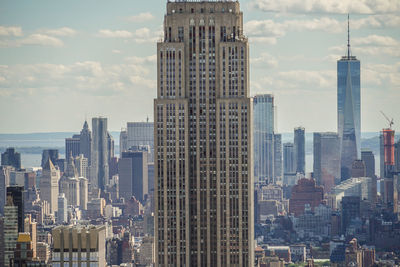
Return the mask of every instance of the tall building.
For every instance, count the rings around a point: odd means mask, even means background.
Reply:
[[[18,170],[21,169],[21,157],[20,153],[16,152],[15,149],[16,148],[7,148],[5,152],[1,154],[1,165],[4,166],[11,166]]]
[[[247,38],[243,34],[243,14],[238,1],[180,1],[174,2],[168,1],[164,23],[164,41],[157,43],[158,73],[158,85],[157,98],[154,103],[155,179],[155,262],[156,266],[254,266],[254,234],[252,160],[252,102],[249,96],[249,59]]]
[[[283,146],[283,163],[284,175],[296,173],[296,167],[294,146],[293,143],[284,143]]]
[[[50,205],[51,213],[55,213],[58,208],[57,203],[57,199],[59,192],[59,187],[60,173],[59,169],[55,167],[50,159],[48,159],[46,164],[44,165],[40,182],[39,186],[40,190],[40,199],[47,201]]]
[[[24,232],[24,190],[23,186],[9,186],[11,187],[7,187],[7,198],[11,198],[13,205],[17,207],[18,211],[18,232]]]
[[[36,258],[37,254],[37,246],[36,248],[37,242],[37,222],[32,220],[32,218],[31,214],[29,214],[25,217],[24,222],[24,229],[26,233],[29,233],[31,241],[32,241],[32,246],[33,258]]]
[[[363,160],[355,160],[352,165],[351,173],[351,177],[357,178],[360,177],[367,177],[366,174],[366,168],[365,164]]]
[[[125,151],[129,150],[131,147],[146,146],[150,146],[150,152],[149,150],[150,158],[150,162],[154,162],[154,122],[145,122],[127,122],[127,140],[126,144]]]
[[[65,141],[65,153],[66,157],[70,156],[71,154],[73,157],[77,157],[80,153],[80,135],[75,135],[71,138],[66,138]]]
[[[313,148],[314,157],[313,158],[314,161],[313,166],[314,179],[316,180],[317,184],[323,186],[325,193],[329,193],[335,185],[340,183],[340,142],[338,134],[327,132],[322,133],[314,133]]]
[[[282,135],[280,134],[274,134],[274,181],[278,181],[282,179],[283,172],[282,171],[282,165],[283,167],[282,160],[283,155],[282,150]]]
[[[19,220],[18,207],[14,203],[12,197],[8,195],[7,198],[6,204],[4,208],[4,221],[3,225],[4,247],[4,261],[2,266],[10,266],[10,260],[13,258],[18,236],[19,229]]]
[[[74,163],[78,173],[78,176],[81,177],[88,178],[89,173],[89,169],[88,160],[89,159],[85,158],[83,154],[80,154],[80,155],[74,158]]]
[[[53,228],[52,233],[53,241],[52,266],[66,267],[71,266],[92,266],[105,267],[106,265],[105,254],[106,256],[105,245],[106,231],[105,226],[85,226],[75,225],[73,226],[60,226]]]
[[[10,166],[0,166],[0,215],[3,215],[4,213],[4,207],[6,203],[7,193],[7,188],[10,184],[10,172],[15,169],[14,168]]]
[[[59,183],[59,191],[60,193],[64,193],[67,200],[68,205],[75,207],[79,207],[80,205],[80,184],[77,170],[76,170],[72,156],[71,156],[68,161],[67,168],[60,180]]]
[[[48,159],[50,159],[53,164],[56,164],[56,162],[59,158],[59,151],[56,149],[45,149],[47,150],[43,150],[42,155],[41,164],[41,166],[43,169],[48,162]]]
[[[109,150],[109,143],[107,127],[107,118],[98,117],[100,118],[92,118],[93,137],[92,141],[91,156],[91,160],[90,181],[92,188],[97,188],[104,192],[106,183],[108,182],[108,176],[109,172],[108,168]]]
[[[351,55],[350,48],[350,39],[348,33],[347,55],[342,57],[337,63],[337,84],[338,88],[337,93],[338,130],[341,146],[341,179],[343,180],[348,179],[351,175],[351,167],[354,160],[360,158],[361,135],[360,90],[360,62],[356,57]]]
[[[124,152],[128,150],[128,138],[127,129],[121,129],[119,142],[119,146],[120,158],[122,158],[122,152]]]
[[[90,167],[91,162],[91,158],[92,140],[92,134],[89,128],[87,121],[85,120],[84,124],[79,136],[80,140],[80,154],[83,154],[84,157],[88,159],[88,164]]]
[[[361,198],[358,196],[344,196],[342,199],[341,205],[342,213],[342,229],[343,233],[345,233],[347,228],[351,222],[351,220],[353,220],[357,218],[360,218],[360,204]]]
[[[148,154],[149,154],[147,149],[138,149],[134,150],[130,150],[122,153],[122,158],[120,159],[118,164],[119,168],[118,172],[119,174],[119,190],[120,196],[127,200],[134,196],[135,198],[143,203],[145,197],[148,193]]]
[[[57,222],[58,224],[62,224],[68,222],[68,218],[67,213],[68,200],[66,198],[64,193],[60,193],[58,197],[58,205],[57,218]]]
[[[369,177],[374,177],[375,175],[375,158],[373,152],[370,150],[363,150],[361,153],[361,159],[364,161],[366,169],[366,176]]]
[[[254,127],[253,132],[254,161],[254,182],[263,182],[265,181],[271,183],[274,179],[274,107],[274,96],[269,94],[262,95],[256,95],[253,99],[253,123]]]
[[[299,173],[305,174],[305,128],[301,127],[298,127],[294,129],[294,148],[295,164],[296,172]]]

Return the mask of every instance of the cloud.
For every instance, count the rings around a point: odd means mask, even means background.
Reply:
[[[75,95],[96,96],[110,96],[122,91],[127,93],[131,92],[132,88],[150,88],[155,90],[156,86],[156,82],[150,74],[150,68],[128,61],[121,64],[114,64],[108,65],[95,61],[80,61],[70,64],[30,64],[4,65],[0,66],[0,81],[1,93],[8,96],[16,98],[20,98],[27,94],[39,96],[50,92],[55,95],[63,94],[65,91]],[[143,60],[137,59],[137,62],[145,62],[151,60],[145,56]]]
[[[32,34],[27,37],[23,39],[17,41],[17,46],[26,45],[32,45],[51,46],[59,47],[63,46],[63,42],[60,39],[43,34]]]
[[[146,27],[142,27],[144,28],[137,29],[134,33],[135,42],[140,44],[147,43],[155,43],[160,39],[162,35],[162,31],[161,30],[155,31],[153,31]]]
[[[365,14],[381,14],[392,13],[394,14],[400,12],[400,1],[396,0],[360,0],[356,1],[352,0],[343,0],[339,1],[325,0],[306,0],[308,1],[300,0],[254,0],[250,3],[250,7],[267,12],[301,13],[327,13],[344,14],[348,13]]]
[[[73,29],[66,27],[61,27],[63,28],[54,29],[44,30],[43,32],[46,34],[54,36],[74,36],[76,33],[77,32]]]
[[[112,51],[113,54],[118,54],[122,53],[120,50],[114,49]]]
[[[273,56],[267,53],[262,53],[259,57],[251,59],[251,64],[255,64],[264,68],[271,68],[276,67],[278,66],[278,62],[276,58]]]
[[[132,16],[127,18],[128,21],[135,22],[144,22],[153,20],[155,17],[149,12],[144,12],[146,13],[141,13],[137,15]]]
[[[155,64],[157,60],[157,55],[155,54],[153,55],[144,57],[140,57],[134,56],[126,58],[126,61],[130,63],[131,64]]]
[[[125,30],[116,30],[114,31],[106,29],[101,29],[103,30],[99,30],[97,35],[98,37],[109,38],[130,38],[134,35],[130,32]]]
[[[23,36],[21,27],[11,26],[12,27],[0,26],[0,36]]]
[[[388,55],[392,57],[400,57],[400,42],[392,37],[388,36],[370,35],[365,37],[355,38],[351,41],[352,46],[351,48],[352,54],[357,55],[380,56],[384,55]],[[347,49],[343,46],[334,46],[329,48],[329,50],[335,52],[340,53],[344,53]]]

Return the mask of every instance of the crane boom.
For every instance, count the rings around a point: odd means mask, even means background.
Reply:
[[[382,114],[386,119],[389,123],[389,127],[391,130],[393,123],[394,125],[393,117],[392,119],[388,119],[390,118],[382,111],[380,111]]]

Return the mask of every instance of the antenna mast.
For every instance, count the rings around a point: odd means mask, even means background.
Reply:
[[[349,20],[349,12],[348,14],[348,43],[347,45],[348,49],[347,54],[349,60],[350,58],[350,35]]]

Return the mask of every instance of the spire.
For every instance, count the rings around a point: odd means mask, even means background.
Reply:
[[[348,47],[347,52],[347,58],[350,59],[350,35],[349,20],[349,12],[348,14],[348,40],[347,49]]]

